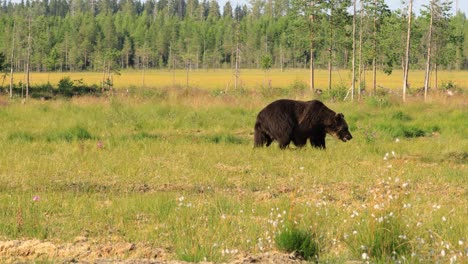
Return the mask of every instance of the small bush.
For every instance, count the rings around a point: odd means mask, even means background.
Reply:
[[[395,112],[392,116],[392,119],[396,120],[405,121],[410,121],[413,119],[408,115],[406,114],[401,111],[399,111]]]
[[[12,141],[25,142],[31,142],[34,140],[34,136],[31,134],[27,132],[23,131],[21,131],[13,133],[8,136],[8,140]]]
[[[288,88],[289,92],[290,90],[291,95],[304,95],[304,94],[307,90],[308,89],[308,85],[305,83],[299,80],[295,80]]]
[[[375,107],[388,107],[392,105],[392,102],[390,101],[388,96],[373,96],[371,97],[367,97],[365,100],[367,104],[367,105]]]
[[[443,82],[441,86],[442,90],[446,91],[449,90],[457,90],[457,86],[456,85],[453,81],[450,80],[446,82]]]
[[[288,96],[289,92],[289,90],[288,89],[272,87],[265,87],[261,86],[263,87],[260,90],[260,92],[263,98],[272,98]]]
[[[47,136],[47,141],[52,141],[63,140],[69,142],[83,140],[87,140],[95,138],[84,128],[80,126],[75,126],[64,131],[58,132]]]
[[[401,126],[393,132],[392,136],[395,137],[413,138],[418,137],[422,137],[426,136],[426,132],[423,130],[417,127],[413,126]]]
[[[423,129],[413,125],[394,125],[382,124],[376,126],[378,129],[387,133],[392,137],[395,138],[410,138],[423,137],[432,132],[433,131],[426,131]]]
[[[403,256],[406,256],[411,250],[410,241],[408,235],[409,231],[401,218],[395,215],[391,212],[384,212],[378,216],[364,219],[368,223],[361,223],[360,228],[351,235],[346,242],[355,256],[362,259],[363,254],[368,257],[379,262],[388,263],[391,259],[396,260]]]
[[[320,247],[315,234],[305,230],[300,229],[296,227],[286,228],[278,234],[275,238],[276,245],[279,249],[290,253],[295,252],[306,260],[318,260],[319,253]]]
[[[344,100],[348,92],[348,90],[350,89],[343,85],[339,85],[334,87],[329,91],[326,93],[325,94],[327,98],[338,100]]]
[[[212,254],[209,249],[205,248],[201,245],[197,245],[190,249],[186,250],[180,250],[182,251],[177,253],[178,259],[188,262],[197,263],[208,260],[209,257],[210,261],[213,256],[211,256]]]
[[[73,92],[74,85],[70,78],[70,77],[66,76],[68,77],[64,77],[59,81],[58,86],[58,93],[63,95],[66,96],[72,96]]]
[[[140,132],[136,134],[134,134],[131,138],[134,140],[139,140],[154,139],[158,139],[159,137],[158,135],[152,134],[145,132]]]
[[[207,136],[205,140],[211,143],[215,143],[218,144],[222,143],[229,144],[242,144],[244,143],[244,139],[241,138],[233,135],[228,134],[226,135],[217,135]]]

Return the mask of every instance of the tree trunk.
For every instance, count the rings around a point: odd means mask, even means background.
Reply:
[[[430,7],[430,22],[429,26],[428,39],[427,44],[428,42],[427,52],[426,69],[425,73],[424,92],[424,101],[427,101],[427,97],[429,82],[430,73],[431,53],[432,30],[433,22],[433,3],[431,0]]]
[[[11,51],[10,68],[10,98],[12,98],[13,94],[13,84],[14,60],[14,56],[15,38],[15,29],[16,25],[15,21],[14,21],[12,33],[12,47]]]
[[[310,87],[311,91],[315,91],[314,78],[314,33],[313,29],[314,21],[314,14],[313,16],[314,10],[314,1],[311,1],[310,8],[311,6],[310,25]]]
[[[30,65],[31,47],[31,17],[29,17],[28,22],[28,41],[27,39],[28,44],[27,53],[26,72],[26,99],[30,98],[29,97],[30,78]]]
[[[374,97],[376,94],[376,86],[377,88],[376,81],[376,73],[377,67],[376,63],[377,51],[377,4],[376,0],[374,0],[374,16],[373,23],[374,21],[373,42],[373,62],[372,60],[373,68],[373,91]]]
[[[411,28],[412,8],[412,6],[413,0],[409,0],[408,17],[407,39],[406,45],[406,49],[405,62],[404,68],[403,89],[403,93],[402,98],[404,103],[406,101],[406,97],[408,81],[409,61],[410,52],[410,48]]]
[[[359,56],[358,75],[358,90],[357,88],[358,96],[359,101],[361,98],[361,93],[362,79],[363,69],[362,71],[363,66],[362,57],[362,44],[363,24],[363,12],[364,14],[363,6],[363,2],[364,1],[360,0],[360,17],[359,40]]]
[[[353,48],[352,63],[352,75],[351,94],[351,100],[354,100],[355,85],[356,79],[356,71],[355,67],[356,53],[356,28],[356,1],[358,0],[354,0],[353,3],[353,31],[352,35],[353,39],[352,50]]]
[[[332,63],[333,39],[333,26],[332,22],[333,14],[333,7],[330,7],[330,15],[329,19],[330,29],[329,42],[330,40],[329,47],[329,52],[328,57],[329,55],[328,62],[328,89],[329,93],[331,91],[332,77]]]
[[[236,48],[235,67],[235,80],[234,86],[237,91],[239,79],[239,73],[240,59],[240,55],[239,30],[239,21],[237,21],[236,28]]]

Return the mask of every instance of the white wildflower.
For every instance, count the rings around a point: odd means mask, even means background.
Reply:
[[[369,258],[368,254],[366,253],[362,253],[361,257],[362,257],[363,260],[368,260]]]
[[[445,250],[443,248],[440,253],[440,254],[443,258],[446,254]]]

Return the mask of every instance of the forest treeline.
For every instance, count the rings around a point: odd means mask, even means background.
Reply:
[[[4,0],[0,2],[0,68],[7,72],[11,65],[16,72],[28,68],[32,71],[64,71],[137,69],[158,68],[234,68],[237,60],[239,68],[259,68],[264,67],[287,68],[308,67],[312,54],[316,68],[350,68],[351,63],[353,36],[352,32],[353,16],[351,0],[251,0],[249,5],[233,6],[229,1],[222,7],[217,1],[181,0],[148,0],[144,2],[133,0],[51,0],[23,1],[17,4]],[[375,63],[378,69],[387,72],[402,68],[406,42],[407,12],[405,7],[394,11],[390,10],[383,0],[363,0],[358,2],[355,17],[357,28],[355,39],[360,54],[358,58],[364,69]],[[443,69],[468,69],[468,26],[465,13],[449,13],[450,3],[440,0],[433,0],[432,44],[432,63]],[[431,9],[424,7],[414,20],[411,33],[411,68],[423,69],[426,61]],[[311,46],[311,32],[313,32],[313,50]]]

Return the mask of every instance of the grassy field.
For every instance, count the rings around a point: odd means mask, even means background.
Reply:
[[[313,234],[320,249],[319,262],[343,263],[349,260],[370,260],[374,262],[388,262],[392,259],[410,263],[466,263],[468,246],[468,195],[467,191],[468,121],[466,98],[445,97],[435,98],[431,104],[416,102],[402,104],[389,97],[367,99],[360,102],[324,102],[333,110],[344,113],[354,138],[345,144],[327,136],[327,151],[322,151],[310,148],[280,150],[276,144],[269,148],[253,149],[253,127],[258,110],[281,95],[265,95],[257,92],[235,93],[214,93],[207,91],[212,83],[222,83],[221,71],[210,71],[209,83],[206,90],[174,88],[138,90],[129,94],[98,98],[88,97],[47,101],[31,100],[24,104],[19,101],[0,98],[0,146],[0,240],[25,239],[33,238],[66,243],[83,236],[99,243],[131,242],[165,249],[172,259],[198,262],[204,260],[216,262],[229,261],[246,252],[252,254],[277,250],[279,235],[289,228],[296,227]],[[286,97],[302,99],[310,98],[311,94],[296,94],[292,92]],[[152,81],[160,84],[171,81],[167,75],[164,80]],[[453,80],[465,80],[466,76],[457,75]],[[124,72],[122,82],[131,82]],[[55,260],[42,255],[38,260]]]
[[[122,71],[120,75],[113,75],[114,85],[117,88],[127,88],[130,86],[143,87],[186,86],[187,82],[187,72],[183,70],[170,71],[166,70],[136,71],[129,70]],[[257,89],[262,86],[267,86],[269,79],[272,87],[288,87],[297,82],[309,84],[309,71],[306,69],[289,69],[282,72],[278,69],[272,69],[267,74],[262,70],[240,70],[240,85],[247,89]],[[189,72],[189,85],[193,87],[200,87],[204,89],[230,89],[234,88],[234,72],[231,70],[194,70]],[[32,84],[44,84],[48,82],[55,84],[61,79],[65,77],[69,77],[73,80],[81,80],[86,84],[97,84],[103,82],[103,74],[96,72],[84,72],[42,73],[34,72],[30,76]],[[440,71],[438,75],[439,88],[449,83],[461,88],[468,89],[468,76],[467,72],[461,71]],[[382,87],[399,90],[402,84],[402,71],[396,70],[390,75],[386,75],[382,72],[378,72],[377,79],[377,84]],[[351,72],[347,70],[337,70],[333,72],[333,87],[341,86],[345,87],[349,87],[351,82]],[[420,70],[410,71],[409,80],[410,87],[416,89],[424,86],[424,71]],[[325,90],[328,88],[328,72],[325,70],[316,70],[316,87]],[[372,88],[372,72],[367,72],[365,78],[367,83],[368,91]],[[24,73],[15,73],[15,83],[24,82]]]

